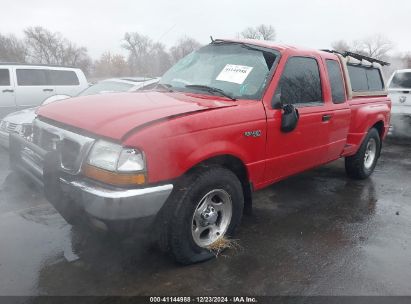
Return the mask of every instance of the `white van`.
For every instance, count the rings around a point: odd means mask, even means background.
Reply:
[[[27,108],[38,106],[47,98],[54,95],[63,95],[74,96],[88,87],[87,79],[84,74],[80,69],[67,67],[18,64],[0,63],[0,119],[9,113]]]

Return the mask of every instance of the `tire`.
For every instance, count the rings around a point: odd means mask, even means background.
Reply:
[[[360,180],[368,178],[373,172],[376,166],[378,159],[380,155],[381,147],[381,140],[378,132],[374,127],[368,133],[365,138],[356,154],[345,158],[345,167],[347,175],[351,178]]]
[[[185,176],[175,189],[163,211],[163,215],[166,219],[162,234],[166,235],[167,250],[177,262],[186,265],[205,261],[215,257],[215,253],[210,249],[210,245],[215,244],[215,239],[224,236],[229,239],[234,233],[241,220],[244,206],[244,200],[241,182],[233,172],[221,167],[207,167],[195,171]],[[229,210],[231,204],[231,217]]]

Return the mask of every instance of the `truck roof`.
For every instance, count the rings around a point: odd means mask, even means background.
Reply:
[[[80,68],[72,66],[68,66],[49,64],[33,64],[27,63],[9,62],[0,62],[0,66],[11,66],[26,67],[24,66],[31,67],[43,67],[58,68],[77,69],[79,70]]]
[[[307,48],[294,46],[285,44],[280,44],[272,41],[253,39],[217,39],[214,41],[228,41],[233,42],[244,43],[257,46],[274,49],[280,51],[284,51],[288,49],[292,49],[296,50],[296,49],[304,51],[309,51],[315,53],[321,54],[325,54],[325,52],[321,50]]]
[[[261,40],[253,39],[216,39],[216,41],[228,41],[248,44],[277,50],[281,52],[285,51],[289,49],[305,51],[322,56],[329,54],[341,55],[343,57],[347,58],[347,62],[358,64],[371,65],[374,63],[381,65],[390,65],[389,63],[359,54],[347,51],[343,53],[331,50],[320,50],[293,46],[285,44],[279,44],[272,41]]]

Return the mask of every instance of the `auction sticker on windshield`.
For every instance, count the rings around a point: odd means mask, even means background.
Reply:
[[[227,64],[220,73],[217,77],[216,80],[229,82],[240,84],[242,84],[250,73],[252,71],[253,67],[239,65]]]

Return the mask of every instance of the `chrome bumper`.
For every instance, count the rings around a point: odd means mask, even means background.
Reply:
[[[85,181],[68,181],[63,178],[60,178],[63,193],[70,195],[77,207],[84,211],[89,215],[98,219],[111,221],[137,219],[150,217],[157,214],[167,200],[173,189],[173,184],[137,189],[129,189],[113,190]]]
[[[45,177],[45,168],[50,166],[45,164],[49,158],[53,158],[48,156],[48,152],[18,136],[14,134],[10,136],[10,153],[14,168],[22,172],[39,185],[44,186],[45,192],[54,192],[50,197],[60,198],[64,196],[70,197],[73,209],[78,210],[93,218],[109,221],[128,220],[152,217],[156,215],[162,207],[170,195],[173,189],[173,185],[169,184],[137,189],[114,188],[89,180],[79,175],[69,175],[61,171],[57,165],[53,166],[52,181],[59,181],[57,187],[48,185]],[[58,205],[60,201],[53,201],[49,201],[54,205]]]

